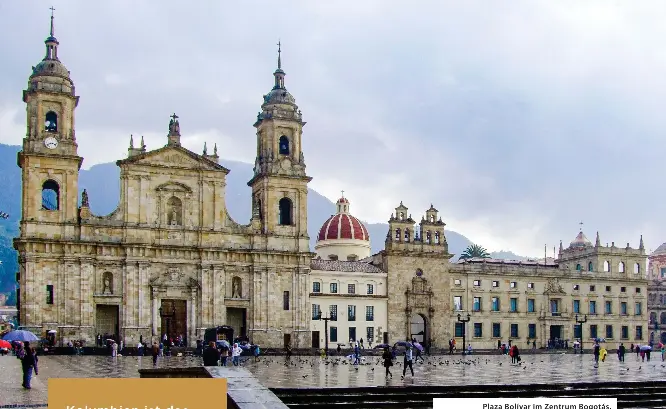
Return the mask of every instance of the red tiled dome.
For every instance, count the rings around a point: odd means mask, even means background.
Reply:
[[[363,223],[349,213],[349,200],[342,196],[337,202],[337,213],[329,218],[323,225],[320,230],[318,237],[318,241],[327,240],[350,239],[369,241],[369,234]]]
[[[325,240],[350,239],[369,241],[369,235],[367,230],[363,224],[355,217],[349,214],[337,214],[330,217],[323,225],[320,230],[318,237],[318,241]]]

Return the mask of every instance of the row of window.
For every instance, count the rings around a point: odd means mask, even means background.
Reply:
[[[321,306],[318,304],[312,304],[312,319],[317,320],[323,317],[323,318],[328,318],[332,321],[338,321],[338,310],[337,305],[329,305],[329,317],[324,317],[321,311]],[[347,312],[347,321],[356,321],[356,305],[348,305]],[[365,311],[366,318],[365,320],[370,322],[374,320],[374,306],[366,306]]]
[[[537,325],[533,323],[527,324],[527,339],[537,339]],[[473,323],[473,337],[480,338],[484,337],[483,323]],[[521,333],[519,330],[519,324],[513,323],[510,326],[510,338],[514,339],[521,338]],[[501,323],[492,323],[492,338],[502,338]],[[599,328],[595,323],[589,326],[589,338],[594,339],[599,338]],[[615,338],[614,325],[605,325],[605,339],[611,339]],[[455,337],[462,337],[465,329],[464,323],[455,323]],[[574,325],[574,338],[579,339],[583,338],[582,324]],[[629,339],[629,326],[623,325],[620,329],[620,339]],[[635,340],[643,340],[643,327],[639,324],[635,329]]]
[[[312,293],[321,293],[321,282],[313,282]],[[356,284],[347,284],[347,294],[357,294],[356,289]],[[329,289],[331,294],[338,294],[338,283],[330,283]],[[366,284],[366,295],[374,295],[374,284]]]
[[[611,272],[611,264],[607,261],[603,261],[603,272]],[[623,262],[619,262],[617,271],[620,273],[626,273],[625,263]],[[634,263],[634,267],[633,269],[634,274],[640,274],[641,270],[641,267],[639,263]],[[594,271],[594,266],[592,262],[588,262],[588,267],[587,271]],[[580,263],[576,265],[576,270],[582,271],[582,266]]]
[[[473,280],[473,287],[482,287],[482,280]],[[492,288],[500,288],[500,281],[496,280],[492,280]],[[526,286],[528,290],[534,290],[536,285],[532,282],[528,282]],[[518,289],[518,282],[512,281],[509,286],[512,289]],[[580,285],[578,284],[572,284],[572,291],[580,291]],[[454,285],[458,286],[462,285],[462,279],[454,279]],[[596,292],[596,285],[589,285],[589,292]],[[605,292],[612,292],[612,286],[605,286]],[[626,293],[627,289],[625,286],[620,287],[620,292]],[[640,287],[636,287],[634,292],[638,294],[642,292]]]
[[[335,326],[330,326],[329,329],[329,342],[338,342],[338,328]],[[365,341],[369,343],[374,342],[374,335],[375,329],[372,327],[366,327]],[[357,341],[357,327],[348,327],[348,339],[351,343]],[[339,342],[347,342],[344,339]]]
[[[490,304],[490,311],[497,312],[501,311],[501,306],[500,297],[491,297]],[[561,300],[557,299],[550,299],[550,312],[557,315],[561,312],[560,308]],[[479,312],[483,310],[483,304],[482,297],[473,297],[472,307],[472,311]],[[520,312],[518,298],[510,298],[508,311],[516,313]],[[463,311],[463,296],[454,296],[453,305],[455,311]],[[604,302],[604,314],[614,314],[613,301],[608,300]],[[591,300],[588,303],[588,314],[598,314],[597,301]],[[527,307],[526,312],[531,313],[536,313],[535,303],[535,299],[527,299]],[[628,302],[620,302],[619,315],[628,315]],[[581,313],[581,300],[573,300],[573,313]],[[642,302],[635,302],[634,315],[638,316],[642,315]]]

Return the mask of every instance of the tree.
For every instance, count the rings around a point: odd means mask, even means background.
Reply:
[[[483,247],[476,244],[472,244],[466,248],[459,258],[459,260],[463,259],[478,258],[490,258],[490,255],[487,250]]]

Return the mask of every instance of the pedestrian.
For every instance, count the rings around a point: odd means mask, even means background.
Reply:
[[[665,346],[662,342],[661,347],[661,356],[663,362],[665,360],[665,356],[666,350]]]
[[[23,381],[22,386],[26,389],[31,389],[31,382],[33,371],[36,377],[38,374],[38,358],[35,349],[30,346],[29,342],[26,341],[24,347],[24,354],[21,360],[23,376]]]
[[[453,355],[453,351],[455,346],[454,341],[455,340],[451,339],[449,341],[449,355]]]
[[[286,359],[290,359],[292,355],[292,349],[290,345],[289,344],[285,346],[286,352]],[[340,348],[340,346],[337,347]]]
[[[152,347],[152,353],[153,365],[157,365],[157,361],[158,357],[161,353],[161,350],[157,343],[155,342]]]
[[[626,351],[626,349],[622,342],[618,348],[618,357],[620,362],[624,362],[624,358]]]
[[[111,348],[111,353],[112,357],[117,357],[118,353],[118,344],[115,342],[113,342]]]
[[[205,348],[202,353],[203,363],[204,366],[218,366],[219,364],[218,362],[220,357],[220,353],[217,348],[214,341],[210,341],[208,347]]]
[[[386,372],[386,376],[392,378],[392,374],[389,367],[393,366],[393,358],[391,352],[390,352],[388,347],[385,347],[382,356],[383,361],[384,359],[384,365]]]
[[[597,343],[596,342],[593,349],[593,353],[595,362],[595,366],[597,366],[599,362],[600,354],[600,345]]]
[[[234,366],[239,366],[240,364],[240,358],[242,351],[242,350],[238,344],[239,343],[234,343],[234,345],[231,352],[232,352],[232,362]]]
[[[600,352],[599,350],[601,361],[604,363],[607,355],[607,349],[606,351],[605,347],[600,347]]]
[[[336,352],[337,350],[337,355],[340,355],[341,351],[341,346],[339,343],[337,346]]]
[[[254,354],[255,362],[258,362],[259,360],[260,353],[260,349],[259,345],[255,345],[254,348]]]
[[[407,366],[410,369],[412,377],[414,376],[413,365],[413,352],[411,347],[407,346],[405,351],[403,367],[403,374],[401,378],[402,379],[404,379],[406,374]]]
[[[359,343],[356,343],[354,349],[354,360],[353,364],[355,365],[360,364],[360,350]]]

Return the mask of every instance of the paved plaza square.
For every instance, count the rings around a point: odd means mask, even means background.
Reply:
[[[630,382],[663,379],[666,374],[666,363],[662,362],[657,353],[650,362],[643,362],[633,354],[627,354],[625,362],[619,362],[616,356],[611,355],[595,369],[592,355],[554,354],[539,354],[535,355],[523,355],[522,365],[512,365],[509,356],[482,355],[465,358],[458,356],[438,356],[426,357],[425,362],[414,365],[415,377],[408,375],[405,380],[401,380],[402,366],[400,358],[392,369],[394,376],[387,381],[379,357],[367,357],[363,365],[353,366],[347,359],[334,357],[326,361],[316,357],[292,357],[289,363],[283,356],[262,356],[259,362],[254,362],[254,358],[246,358],[242,365],[254,374],[260,382],[269,387],[305,387],[386,386],[413,385],[435,385],[535,383],[551,383],[609,381],[625,381]],[[33,390],[26,391],[21,386],[21,370],[19,360],[12,356],[0,357],[0,370],[4,376],[0,380],[0,408],[10,405],[33,405],[45,407],[47,400],[47,380],[52,377],[139,377],[138,368],[153,368],[151,357],[120,356],[115,358],[102,356],[40,356],[40,374],[33,379]],[[193,357],[165,357],[159,359],[157,368],[202,366],[201,359]]]

